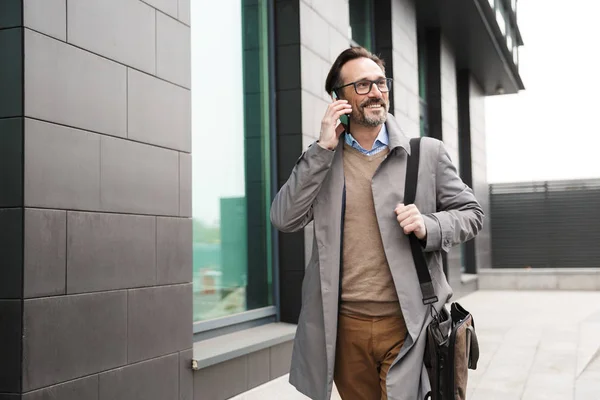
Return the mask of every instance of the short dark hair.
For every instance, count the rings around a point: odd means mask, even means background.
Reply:
[[[383,60],[366,49],[358,46],[354,46],[345,50],[337,57],[330,70],[326,79],[325,85],[325,89],[328,94],[331,94],[334,90],[336,88],[343,85],[341,74],[342,67],[349,61],[360,58],[366,58],[375,62],[382,70],[385,75],[385,63]]]

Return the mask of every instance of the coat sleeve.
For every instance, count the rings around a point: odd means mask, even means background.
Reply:
[[[273,225],[282,232],[295,232],[305,227],[313,219],[313,203],[331,167],[335,152],[323,148],[314,142],[299,158],[289,178],[276,195],[273,201],[270,213],[270,218]]]
[[[440,250],[449,251],[451,247],[474,238],[482,228],[484,215],[483,210],[477,201],[472,190],[462,181],[443,143],[439,140],[436,174],[436,206],[437,212],[423,215],[427,231],[426,244],[424,251],[436,251]]]

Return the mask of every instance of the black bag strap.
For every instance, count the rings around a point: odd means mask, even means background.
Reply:
[[[432,281],[422,249],[419,239],[412,232],[409,236],[411,250],[419,281],[422,294],[423,302],[426,305],[435,303],[438,301]],[[410,140],[411,154],[408,158],[407,163],[406,177],[404,199],[404,204],[407,205],[414,203],[416,194],[418,175],[420,152],[420,148],[421,138],[414,138]]]

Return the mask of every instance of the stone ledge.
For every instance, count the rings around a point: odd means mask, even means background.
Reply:
[[[272,323],[224,335],[194,343],[192,365],[192,370],[198,370],[239,357],[281,344],[293,340],[295,336],[297,326],[293,324],[281,323]]]
[[[600,290],[600,268],[587,268],[589,269],[575,268],[571,269],[567,268],[554,269],[550,268],[521,269],[505,268],[499,268],[495,269],[479,269],[479,289],[486,290],[584,290],[593,291]]]

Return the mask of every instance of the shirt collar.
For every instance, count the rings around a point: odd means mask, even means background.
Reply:
[[[380,146],[377,145],[382,145],[389,146],[389,136],[387,131],[386,124],[382,124],[382,128],[381,128],[377,137],[373,145],[373,149]],[[350,132],[346,132],[346,142],[353,147],[358,147],[362,148],[356,139],[352,135]]]

